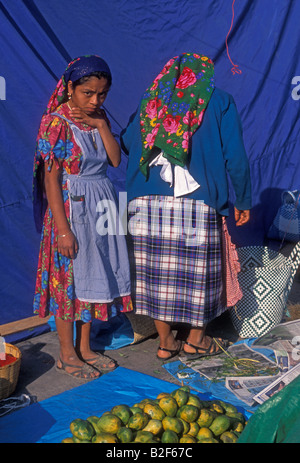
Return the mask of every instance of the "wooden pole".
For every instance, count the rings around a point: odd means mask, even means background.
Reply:
[[[29,318],[22,319],[9,323],[1,325],[0,326],[0,336],[4,337],[13,334],[23,331],[33,329],[38,326],[46,325],[51,316],[49,316],[45,318],[41,318],[37,315],[38,316],[27,317]]]

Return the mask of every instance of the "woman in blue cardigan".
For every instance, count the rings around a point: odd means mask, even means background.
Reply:
[[[240,119],[232,96],[214,87],[214,64],[207,56],[185,53],[171,59],[143,95],[139,108],[121,135],[123,149],[128,155],[127,180],[128,210],[128,230],[133,252],[132,267],[134,300],[136,313],[153,317],[159,335],[160,345],[157,354],[158,358],[166,360],[175,356],[182,350],[190,357],[197,358],[222,352],[227,345],[226,340],[211,338],[205,332],[207,324],[227,310],[225,271],[226,263],[223,258],[222,235],[224,220],[229,213],[228,202],[228,173],[237,198],[234,205],[236,225],[240,226],[249,221],[251,204],[251,186],[248,160],[244,147]],[[191,329],[184,346],[172,334],[172,324],[187,323]]]

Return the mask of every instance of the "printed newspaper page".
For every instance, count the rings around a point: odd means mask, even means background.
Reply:
[[[262,403],[268,399],[281,390],[288,384],[296,378],[300,373],[300,363],[299,363],[286,373],[282,375],[275,381],[253,397],[254,400],[259,403]]]
[[[300,320],[293,321],[281,324],[274,328],[267,334],[259,338],[252,344],[253,348],[265,348],[272,349],[276,357],[276,361],[284,373],[299,363],[300,359]]]
[[[226,378],[226,387],[239,398],[249,405],[257,403],[262,403],[281,389],[287,384],[300,374],[300,320],[294,320],[294,321],[283,323],[272,329],[270,332],[253,342],[252,347],[256,349],[263,348],[271,349],[274,353],[279,372],[276,376],[254,377],[235,377],[235,375]]]
[[[256,401],[253,397],[257,394],[262,390],[274,382],[274,378],[280,378],[282,375],[275,375],[277,376],[254,377],[227,377],[225,384],[226,388],[233,393],[236,397],[244,402],[249,406],[256,405]]]
[[[279,370],[277,363],[271,360],[261,352],[258,352],[249,347],[246,343],[232,344],[224,354],[193,360],[183,355],[179,356],[181,361],[190,368],[204,376],[211,381],[218,381],[225,380],[226,377],[237,376],[269,376],[277,374]]]
[[[243,401],[250,406],[264,401],[283,387],[300,374],[300,320],[295,320],[277,326],[265,335],[257,339],[249,346],[246,342],[234,344],[227,349],[226,353],[215,356],[192,360],[182,354],[179,359],[187,366],[213,382],[225,381],[225,387]],[[264,354],[271,351],[271,355]]]

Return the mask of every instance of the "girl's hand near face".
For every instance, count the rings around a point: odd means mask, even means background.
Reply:
[[[117,167],[120,163],[121,159],[121,151],[119,145],[112,134],[101,109],[94,113],[90,114],[81,109],[77,107],[73,107],[70,111],[70,116],[75,120],[88,125],[91,127],[96,128],[100,134],[109,159],[110,163],[113,167]]]
[[[105,119],[104,114],[101,108],[106,98],[109,89],[109,85],[106,78],[99,79],[93,76],[88,79],[88,81],[74,88],[72,82],[68,81],[68,90],[71,96],[70,100],[71,104],[70,114],[72,118],[82,123],[88,124],[89,126],[97,129],[102,139],[110,164],[115,167],[119,165],[121,158],[121,151],[119,145],[112,134]]]
[[[97,128],[105,123],[106,124],[103,114],[101,110],[98,110],[96,113],[90,114],[86,112],[78,107],[72,107],[70,111],[70,113],[71,117],[77,121],[81,122],[81,123],[89,125],[90,127]]]

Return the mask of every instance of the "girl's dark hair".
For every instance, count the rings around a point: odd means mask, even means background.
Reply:
[[[111,86],[112,82],[112,77],[109,73],[100,71],[102,72],[94,72],[90,74],[87,76],[82,77],[79,79],[71,83],[74,89],[79,85],[81,85],[86,82],[91,78],[89,77],[96,77],[99,79],[103,78],[107,79],[108,85]]]

